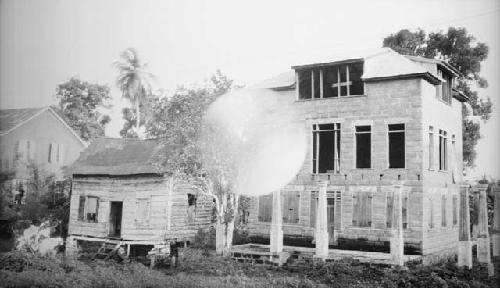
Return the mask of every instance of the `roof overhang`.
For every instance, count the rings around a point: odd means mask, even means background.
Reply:
[[[452,96],[456,99],[461,102],[469,102],[470,98],[461,91],[457,90],[458,89],[453,88],[452,92]]]
[[[426,72],[427,73],[414,73],[410,74],[394,75],[390,76],[378,77],[362,78],[363,81],[368,82],[380,81],[398,79],[420,78],[422,78],[426,80],[432,84],[436,85],[441,83],[441,80],[430,73]]]
[[[295,70],[299,70],[304,69],[318,67],[324,67],[338,65],[343,64],[356,63],[364,61],[364,58],[354,58],[352,59],[347,59],[339,61],[329,62],[324,62],[309,64],[304,65],[292,66],[291,68]]]

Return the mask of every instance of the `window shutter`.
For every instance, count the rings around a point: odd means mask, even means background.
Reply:
[[[95,215],[96,215],[95,218],[95,222],[99,222],[99,198],[96,198],[96,202]]]
[[[78,220],[82,220],[83,221],[85,217],[85,196],[80,196],[79,199],[78,217]]]
[[[259,196],[259,211],[258,220],[262,222],[270,222],[271,220],[272,206],[272,196],[270,195],[262,195],[264,196]]]
[[[408,195],[406,192],[403,196],[402,207],[402,225],[405,230],[408,226]]]
[[[19,140],[17,141],[16,142],[14,146],[14,158],[15,160],[19,160],[20,158],[20,142]]]
[[[354,226],[358,226],[359,222],[359,194],[358,192],[354,192],[353,195],[353,208],[352,221],[352,225]]]
[[[52,152],[53,148],[52,143],[49,143],[48,156],[48,163],[52,163],[53,159],[52,158]]]
[[[366,215],[366,219],[367,227],[371,227],[372,223],[372,200],[373,196],[370,191],[370,193],[365,193],[366,195],[366,211],[367,211]]]
[[[310,201],[311,199],[310,206],[310,227],[311,227],[315,228],[316,220],[317,201],[316,194],[315,192],[311,192],[311,196]]]
[[[29,160],[36,160],[36,142],[32,140],[30,140],[28,141],[29,149],[29,154],[28,156]]]
[[[58,160],[57,162],[62,164],[63,162],[64,164],[64,152],[65,152],[64,148],[64,144],[58,144],[58,154],[57,158]]]
[[[392,228],[393,219],[394,215],[394,193],[391,191],[390,190],[387,194],[387,201],[386,220],[386,227],[388,228]]]

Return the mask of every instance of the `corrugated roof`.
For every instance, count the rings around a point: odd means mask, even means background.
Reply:
[[[27,121],[38,114],[48,107],[42,107],[40,108],[32,108],[14,109],[10,109],[0,110],[0,134],[4,134],[9,132],[21,124]]]
[[[83,175],[123,175],[146,174],[153,174],[166,172],[157,165],[160,147],[159,140],[143,140],[135,139],[107,138],[103,137],[95,139],[81,155],[77,161],[68,169],[68,173]]]

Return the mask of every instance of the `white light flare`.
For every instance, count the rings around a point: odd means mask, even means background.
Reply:
[[[220,125],[217,130],[228,134],[215,138],[239,139],[237,143],[229,142],[225,149],[236,153],[227,153],[234,157],[232,166],[239,170],[234,173],[236,179],[232,179],[236,193],[249,196],[265,195],[282,188],[296,176],[304,162],[307,149],[307,140],[305,126],[301,123],[297,123],[294,115],[286,115],[294,109],[285,109],[288,105],[293,104],[293,100],[288,95],[274,91],[263,89],[251,89],[225,95],[212,104],[207,114],[211,121],[212,125]]]

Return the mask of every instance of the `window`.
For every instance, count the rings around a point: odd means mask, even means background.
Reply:
[[[389,168],[405,168],[405,124],[389,124],[388,127],[389,154]]]
[[[322,68],[303,69],[297,70],[298,84],[299,99],[306,99],[329,98],[343,96],[360,95],[364,95],[364,86],[361,77],[363,73],[363,62],[356,62],[358,63],[353,63],[320,67]]]
[[[353,192],[353,204],[352,225],[356,227],[371,227],[372,219],[372,194],[368,192]]]
[[[444,70],[438,68],[437,74],[441,81],[441,84],[436,86],[436,91],[437,97],[441,100],[446,103],[451,104],[452,96],[453,77],[449,73],[444,71]]]
[[[85,220],[89,222],[98,222],[98,198],[96,197],[90,197],[90,196],[86,198],[85,215],[86,215]]]
[[[342,215],[341,210],[341,191],[327,191],[327,218],[328,226],[331,226],[331,223],[333,223],[335,229],[341,229],[341,223],[340,219]],[[316,223],[318,199],[318,191],[311,191],[310,215],[310,227],[316,227]]]
[[[387,199],[386,220],[386,224],[387,228],[393,228],[394,212],[394,193],[395,192],[391,191],[387,193]],[[408,194],[404,192],[402,202],[402,223],[403,229],[409,228],[408,227]]]
[[[439,170],[446,171],[448,167],[447,166],[447,132],[443,130],[439,130]]]
[[[452,205],[453,205],[452,209],[453,213],[453,224],[454,226],[458,224],[458,200],[457,195],[453,195],[452,201],[453,201]]]
[[[429,126],[429,145],[428,149],[429,157],[429,165],[428,169],[430,170],[434,169],[434,133],[433,126]]]
[[[272,216],[272,203],[273,201],[272,194],[268,195],[259,196],[259,206],[258,221],[263,222],[271,222]]]
[[[355,126],[356,152],[356,168],[371,168],[371,126]]]
[[[333,124],[317,124],[313,125],[313,173],[340,173],[340,133],[341,123],[335,123]]]
[[[36,147],[35,146],[35,141],[29,140],[17,140],[15,144],[14,149],[15,159],[18,160],[34,160],[35,158]]]
[[[446,195],[442,195],[441,200],[441,225],[442,227],[446,227],[447,223],[447,215],[446,199]]]
[[[432,198],[429,198],[429,205],[430,209],[429,214],[430,217],[429,222],[429,228],[434,228],[434,221],[435,216],[434,207],[434,202]]]
[[[62,144],[55,143],[51,143],[49,144],[48,157],[48,162],[51,163],[63,163],[64,157],[64,145]]]
[[[85,220],[85,201],[86,197],[84,196],[80,196],[79,199],[78,220],[82,221]]]
[[[285,192],[283,193],[282,194],[282,207],[283,223],[298,223],[299,221],[299,213],[300,193],[298,192]]]
[[[187,222],[190,223],[194,223],[196,216],[196,203],[197,199],[196,195],[188,193],[188,203],[187,218]]]
[[[136,210],[135,221],[138,222],[144,222],[148,221],[149,217],[149,208],[150,202],[148,198],[139,198],[137,199],[136,200]]]

